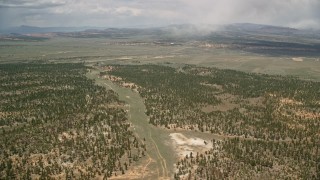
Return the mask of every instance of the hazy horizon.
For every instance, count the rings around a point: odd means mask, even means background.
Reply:
[[[2,30],[9,27],[17,27],[23,25],[41,27],[154,27],[165,26],[173,24],[222,24],[245,23],[263,24],[296,28],[305,28],[320,29],[320,1],[316,0],[289,0],[284,2],[275,0],[240,0],[236,1],[232,0],[201,0],[197,1],[189,0],[162,0],[158,1],[152,0],[147,1],[137,0],[109,0],[105,1],[93,0],[91,1],[79,0],[0,0],[0,26]]]

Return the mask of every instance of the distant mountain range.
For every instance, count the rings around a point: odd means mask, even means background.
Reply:
[[[224,30],[232,30],[241,31],[254,32],[269,33],[273,33],[271,34],[278,33],[294,33],[300,31],[297,29],[293,28],[276,26],[266,25],[255,24],[245,23],[237,23],[235,24],[225,25],[224,28]]]
[[[262,54],[273,55],[315,56],[320,56],[320,31],[312,30],[304,30],[285,27],[266,25],[243,23],[219,25],[201,25],[183,24],[171,25],[163,27],[149,28],[106,28],[84,27],[47,27],[43,28],[39,27],[23,26],[7,30],[4,35],[0,35],[0,41],[44,41],[56,37],[81,38],[97,38],[120,39],[136,39],[139,41],[145,41],[154,42],[159,45],[164,45],[181,44],[189,42],[196,42],[216,46],[227,47],[231,49],[235,49]]]
[[[90,27],[44,27],[22,26],[8,29],[0,31],[2,34],[2,38],[12,39],[16,38],[30,40],[30,37],[42,38],[42,40],[58,36],[80,38],[126,38],[134,36],[143,36],[154,37],[160,39],[169,39],[178,41],[199,40],[214,40],[215,42],[226,43],[232,42],[233,43],[241,43],[249,41],[254,43],[257,39],[265,41],[295,42],[297,40],[301,40],[318,44],[320,40],[320,31],[312,30],[304,30],[285,27],[258,24],[242,23],[235,23],[237,24],[217,25],[204,25],[182,24],[171,25],[163,27],[145,28],[112,28]]]
[[[199,31],[204,30],[208,31],[212,30],[213,31],[215,30],[248,31],[254,32],[259,31],[263,33],[294,33],[302,30],[286,27],[273,26],[269,25],[265,25],[245,23],[234,23],[236,24],[220,25],[200,25],[184,24],[170,25],[165,27],[151,28],[114,28],[92,27],[44,27],[26,26],[26,25],[4,29],[0,29],[0,33],[5,34],[15,33],[24,34],[38,33],[61,32],[75,32],[92,30],[93,31],[97,30],[99,31],[109,29],[151,29],[172,30],[178,30]]]
[[[17,36],[24,35],[42,37],[50,37],[57,36],[90,38],[91,37],[113,37],[117,38],[121,37],[139,35],[149,35],[162,37],[165,36],[173,38],[189,38],[193,39],[198,38],[207,38],[212,36],[222,36],[226,38],[230,36],[231,38],[240,37],[244,38],[249,37],[252,35],[257,36],[277,35],[295,37],[293,36],[315,39],[320,39],[320,31],[295,29],[294,28],[265,25],[245,23],[235,23],[237,24],[217,25],[201,25],[183,24],[171,25],[163,27],[147,28],[113,28],[91,27],[43,27],[23,26],[11,28],[3,30],[0,29],[0,33],[4,35]],[[47,35],[43,34],[47,33]]]

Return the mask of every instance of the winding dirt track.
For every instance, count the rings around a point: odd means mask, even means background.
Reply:
[[[166,161],[162,156],[157,145],[151,135],[151,131],[149,131],[149,136],[153,143],[153,144],[157,151],[158,159],[162,160],[160,161],[163,172],[162,170],[163,173],[163,177],[165,178],[168,178],[168,172],[167,168]]]

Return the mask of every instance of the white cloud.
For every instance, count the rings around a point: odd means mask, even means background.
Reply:
[[[116,14],[121,15],[136,16],[138,16],[142,14],[142,10],[137,8],[133,8],[124,6],[122,6],[115,9]]]

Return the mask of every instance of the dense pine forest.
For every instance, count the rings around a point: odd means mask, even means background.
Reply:
[[[94,84],[94,81],[86,78],[87,68],[82,64],[1,64],[0,70],[0,179],[81,179],[106,178],[125,173],[130,166],[142,157],[146,148],[133,134],[130,128],[130,124],[127,119],[127,113],[124,107],[124,103],[119,100],[116,93]]]
[[[150,118],[150,123],[156,126],[169,129],[181,129],[213,134],[221,136],[224,140],[212,139],[213,145],[211,150],[204,153],[190,154],[176,163],[177,170],[174,176],[177,179],[226,179],[230,178],[241,179],[255,179],[259,178],[272,179],[320,179],[320,83],[300,80],[294,77],[247,73],[239,71],[200,67],[190,65],[176,66],[169,65],[165,66],[155,65],[114,65],[104,68],[108,70],[100,75],[102,77],[139,92],[145,103],[147,109],[146,113]]]

